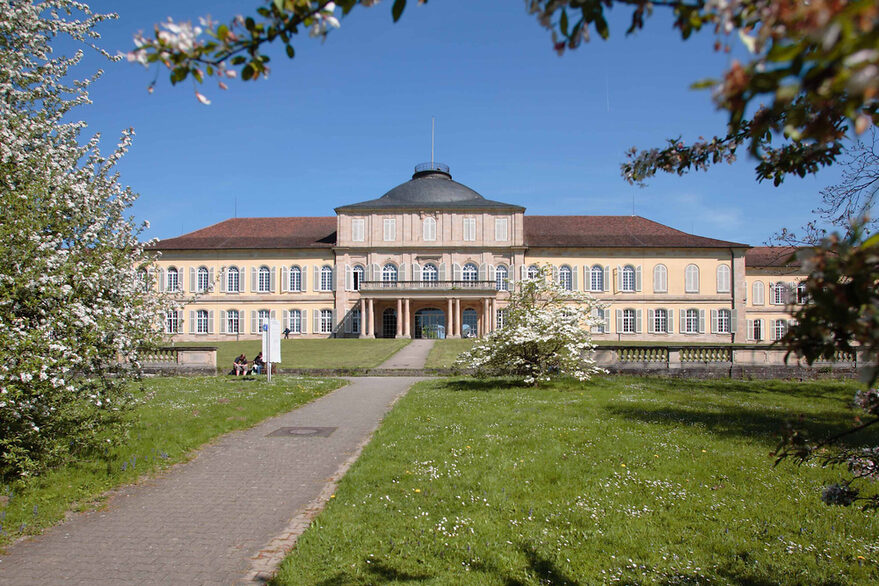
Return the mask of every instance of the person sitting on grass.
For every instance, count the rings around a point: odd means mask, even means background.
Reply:
[[[235,376],[247,375],[248,362],[245,355],[243,353],[234,359],[233,364],[233,371]]]
[[[262,374],[264,370],[265,364],[262,355],[262,351],[254,358],[253,365],[253,373],[258,374]]]

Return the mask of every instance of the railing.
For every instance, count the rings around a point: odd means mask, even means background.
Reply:
[[[450,170],[449,166],[442,163],[434,162],[426,162],[415,165],[415,172],[418,173],[428,171],[438,171],[449,174]]]
[[[422,280],[420,281],[360,281],[360,291],[404,290],[445,290],[464,289],[487,290],[495,290],[497,286],[495,281],[481,280],[429,281]]]
[[[155,348],[141,354],[141,364],[145,372],[152,373],[215,373],[217,368],[217,347],[209,346],[173,346]]]
[[[617,357],[620,362],[658,362],[667,363],[668,359],[668,348],[644,347],[621,347],[617,349]]]
[[[176,364],[178,360],[176,347],[160,347],[141,354],[141,362],[144,364]]]
[[[680,351],[680,358],[681,362],[732,362],[732,352],[730,348],[726,347],[683,347]]]

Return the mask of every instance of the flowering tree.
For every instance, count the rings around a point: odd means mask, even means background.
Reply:
[[[455,365],[476,370],[479,375],[516,375],[527,384],[534,385],[557,376],[572,376],[583,382],[602,370],[594,364],[590,327],[603,323],[595,314],[600,305],[590,294],[566,289],[560,284],[548,277],[548,271],[545,267],[536,278],[519,281],[511,295],[502,326],[479,341],[468,351],[459,356]]]
[[[82,50],[71,57],[53,56],[51,43],[62,36],[89,46],[98,36],[93,27],[108,16],[92,14],[86,6],[70,0],[33,1],[0,2],[0,200],[4,212],[0,228],[0,477],[11,478],[27,475],[111,437],[120,427],[119,416],[129,398],[124,386],[129,364],[137,367],[139,350],[156,339],[155,321],[160,302],[141,277],[150,262],[137,238],[140,229],[126,214],[136,195],[119,184],[114,166],[130,144],[131,132],[124,133],[120,144],[109,157],[99,153],[97,135],[81,145],[79,138],[85,123],[68,121],[75,106],[89,102],[87,88],[101,73],[77,82],[68,77],[70,69],[81,60]]]

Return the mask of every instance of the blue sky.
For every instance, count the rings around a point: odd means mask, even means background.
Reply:
[[[108,64],[89,56],[81,72],[100,66],[106,74],[90,91],[94,103],[78,112],[110,149],[123,128],[134,127],[135,144],[120,166],[123,181],[141,194],[133,213],[152,224],[146,236],[168,238],[232,217],[237,216],[332,216],[334,206],[375,198],[410,178],[414,164],[430,159],[430,117],[437,117],[436,159],[450,165],[453,177],[486,197],[525,206],[529,214],[632,214],[633,198],[636,213],[688,232],[758,245],[783,226],[797,227],[809,220],[821,188],[838,180],[838,169],[826,170],[811,178],[789,178],[781,188],[755,182],[752,161],[743,153],[739,163],[681,177],[660,175],[645,188],[631,187],[620,178],[619,167],[627,148],[660,146],[666,137],[694,138],[723,132],[725,115],[715,110],[708,92],[688,89],[691,82],[720,74],[730,56],[712,52],[712,33],[680,42],[660,9],[644,31],[625,37],[628,12],[618,9],[612,16],[611,41],[595,40],[559,58],[552,49],[549,34],[527,13],[523,2],[434,0],[421,7],[412,1],[399,23],[391,23],[389,0],[369,9],[356,8],[323,43],[304,35],[295,41],[296,59],[288,60],[278,47],[270,48],[272,74],[256,83],[232,82],[225,92],[210,80],[198,89],[213,101],[209,107],[196,102],[192,83],[169,86],[167,71],[126,63]],[[132,34],[168,17],[195,20],[206,13],[222,21],[255,11],[257,0],[117,2],[92,0],[93,10],[119,12],[119,20],[101,25],[102,45],[112,52],[130,50]],[[145,89],[158,73],[157,89],[151,96]]]

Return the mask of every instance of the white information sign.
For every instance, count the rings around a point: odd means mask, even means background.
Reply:
[[[267,365],[267,382],[271,382],[271,363],[281,363],[281,354],[280,345],[281,333],[280,322],[275,319],[271,319],[268,323],[263,325],[262,348],[263,358]]]

